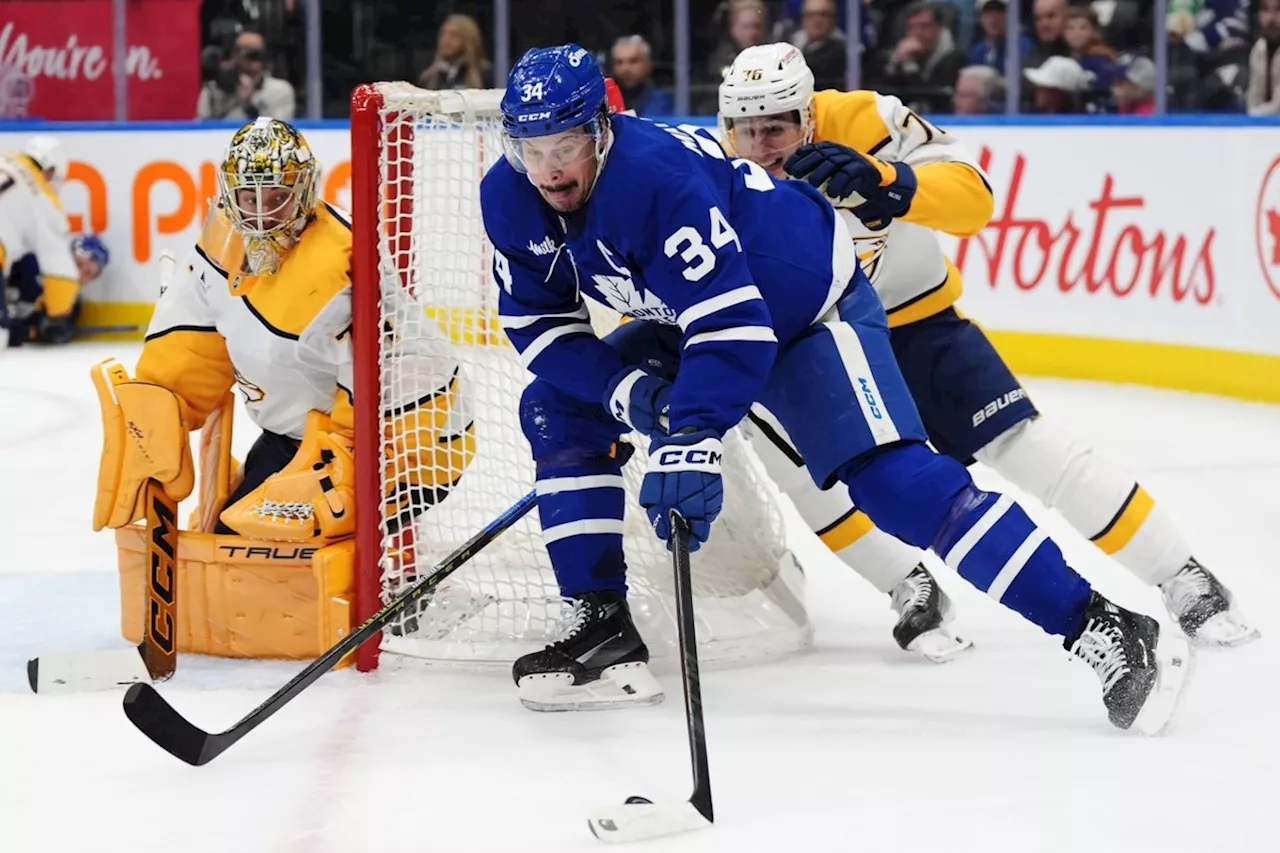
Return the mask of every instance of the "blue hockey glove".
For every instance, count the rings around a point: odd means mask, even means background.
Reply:
[[[897,219],[908,212],[917,187],[914,171],[906,163],[889,163],[832,141],[803,145],[787,159],[783,167],[789,175],[806,181],[834,200],[841,201],[857,193],[884,215]],[[860,216],[863,220],[874,219],[873,216]]]
[[[665,421],[672,387],[670,383],[636,367],[622,372],[613,377],[606,389],[605,406],[614,418],[647,437],[666,433]]]
[[[720,439],[710,430],[700,430],[668,436],[658,435],[651,438],[648,467],[639,492],[639,502],[645,509],[658,538],[668,542],[671,533],[669,515],[673,508],[690,524],[690,551],[697,550],[709,537],[711,526],[720,513],[723,505],[723,486],[721,476],[723,449]]]

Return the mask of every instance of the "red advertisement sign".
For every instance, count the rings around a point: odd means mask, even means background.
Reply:
[[[64,120],[110,120],[116,117],[115,101],[113,0],[7,0],[0,15],[0,116]],[[132,120],[193,119],[200,86],[200,0],[128,0],[125,66],[128,77],[128,118]]]

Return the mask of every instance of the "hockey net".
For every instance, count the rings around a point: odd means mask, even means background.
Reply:
[[[427,92],[402,82],[359,86],[352,98],[353,311],[358,413],[357,624],[534,488],[534,469],[518,418],[518,399],[530,378],[498,324],[496,286],[490,275],[491,254],[479,210],[480,179],[501,155],[499,90]],[[778,497],[737,429],[725,438],[725,506],[709,543],[692,559],[698,641],[706,663],[753,662],[807,647],[812,633],[803,602],[803,575],[786,547]],[[438,588],[428,604],[384,631],[380,644],[367,643],[357,662],[362,670],[378,666],[378,652],[455,664],[507,663],[560,637],[571,621],[574,608],[559,596],[535,511],[482,550]],[[637,451],[624,470],[628,499],[624,536],[632,612],[655,657],[673,654],[677,641],[670,558],[635,499],[645,466],[644,440],[632,434]],[[379,415],[441,391],[441,364],[458,364],[456,388],[440,441],[474,441],[474,456],[464,468],[457,455],[437,454],[434,471],[407,471],[386,440],[391,421]],[[402,479],[454,485],[442,500],[426,489],[414,494],[413,523],[402,529],[381,510],[384,486]],[[601,336],[618,325],[619,315],[593,305],[593,323]],[[377,389],[379,405],[373,406],[369,389]],[[470,424],[474,438],[459,437]]]

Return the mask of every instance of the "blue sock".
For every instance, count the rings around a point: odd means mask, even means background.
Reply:
[[[988,595],[1054,635],[1073,636],[1080,631],[1091,592],[1090,584],[1067,564],[1058,546],[1028,517],[1023,509],[1008,496],[982,491],[972,485],[956,500],[934,541],[932,549],[965,579]]]
[[[538,466],[537,476],[538,508],[547,549],[563,596],[576,598],[587,592],[609,590],[625,594],[627,590],[622,532],[625,507],[625,492],[620,467],[616,460],[603,459],[569,466]]]
[[[1090,585],[1065,562],[1060,550],[1010,497],[978,490],[964,467],[954,460],[934,453],[921,443],[908,443],[881,449],[873,457],[843,466],[838,473],[856,503],[880,528],[917,547],[932,549],[967,581],[1051,634],[1072,636],[1080,631],[1091,591]]]

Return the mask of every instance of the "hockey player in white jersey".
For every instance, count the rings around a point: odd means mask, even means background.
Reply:
[[[27,343],[50,344],[63,344],[71,341],[74,325],[81,311],[81,297],[77,295],[70,312],[53,316],[48,313],[43,274],[36,253],[29,253],[12,264],[6,281],[10,331],[9,346],[14,347]],[[70,242],[72,255],[78,271],[80,294],[85,286],[98,279],[110,261],[110,251],[100,237],[92,234],[77,234]]]
[[[22,318],[11,316],[7,308],[7,280],[18,260],[32,254],[39,266],[42,291],[37,297],[44,315],[57,323],[69,318],[76,303],[80,284],[80,275],[72,253],[68,223],[57,190],[67,171],[68,159],[58,139],[46,134],[29,138],[21,150],[0,155],[0,352],[7,346],[11,334],[26,335],[27,327]]]
[[[888,314],[893,348],[934,446],[967,465],[979,460],[1062,514],[1083,535],[1147,583],[1158,587],[1170,614],[1188,636],[1203,644],[1237,646],[1260,636],[1237,609],[1227,588],[1197,560],[1173,521],[1131,475],[1101,459],[1089,446],[1061,431],[1041,415],[981,330],[954,309],[961,292],[961,274],[943,253],[935,231],[969,237],[985,227],[993,211],[992,193],[983,171],[958,140],[906,108],[897,98],[870,91],[814,91],[814,78],[801,53],[788,43],[751,47],[739,53],[718,92],[721,133],[738,154],[768,169],[776,177],[799,177],[824,190],[848,226],[864,268]],[[877,529],[853,507],[844,490],[817,491],[783,430],[765,430],[775,447],[760,449],[771,474],[788,492],[807,522],[826,539],[843,526],[840,556],[884,591],[916,586],[920,600],[936,594],[918,562],[918,552]]]
[[[219,168],[219,193],[197,244],[160,295],[133,381],[100,390],[109,419],[119,412],[138,434],[119,447],[109,431],[98,488],[93,529],[127,526],[141,515],[139,496],[148,479],[157,479],[172,499],[184,499],[194,487],[188,433],[205,423],[236,385],[249,415],[262,432],[246,456],[238,481],[223,498],[214,532],[257,539],[330,543],[352,536],[354,525],[353,397],[362,393],[353,383],[350,224],[345,212],[318,199],[318,166],[303,136],[288,123],[264,117],[244,126],[233,137]],[[472,419],[448,341],[429,323],[409,337],[388,328],[385,349],[414,399],[383,399],[384,451],[388,463],[383,512],[390,535],[409,524],[413,513],[445,497],[474,454]],[[384,283],[384,302],[405,297],[393,271]],[[133,452],[134,445],[154,448],[150,453]],[[162,459],[181,460],[165,468]]]

